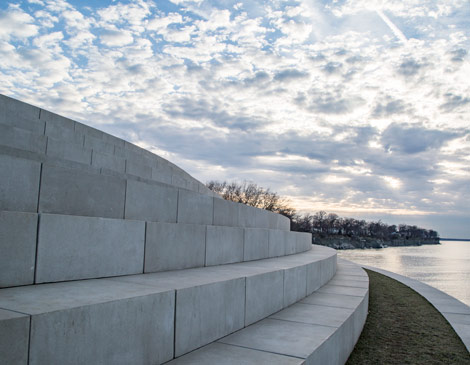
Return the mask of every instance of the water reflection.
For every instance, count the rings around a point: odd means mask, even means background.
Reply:
[[[470,242],[449,242],[444,241],[441,245],[430,245],[415,247],[393,247],[382,249],[352,250],[338,251],[338,256],[359,263],[373,266],[398,273],[424,282],[437,288],[455,297],[470,306]]]

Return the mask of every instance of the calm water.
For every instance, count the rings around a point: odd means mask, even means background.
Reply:
[[[381,249],[350,250],[338,251],[338,256],[352,261],[361,264],[373,266],[407,276],[421,281],[451,295],[470,306],[470,242],[454,241],[441,241],[441,245],[427,245],[416,247],[393,247]]]

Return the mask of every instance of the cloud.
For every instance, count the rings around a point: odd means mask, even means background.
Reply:
[[[298,69],[288,69],[280,71],[273,77],[275,81],[285,82],[294,81],[296,80],[305,78],[309,76],[310,75],[306,72],[297,70]]]
[[[0,40],[2,39],[8,41],[13,38],[22,40],[33,36],[37,34],[39,29],[37,25],[35,25],[33,17],[28,14],[21,9],[17,6],[10,4],[6,10],[0,10]]]
[[[440,109],[445,112],[451,112],[459,109],[469,104],[470,104],[470,97],[465,97],[460,95],[456,95],[452,93],[447,93],[443,95],[446,101],[440,105]]]
[[[416,154],[431,149],[438,149],[443,146],[444,143],[459,136],[455,133],[436,130],[430,130],[426,129],[421,125],[400,125],[393,123],[382,133],[381,140],[385,149],[392,152],[396,151],[407,154]]]
[[[402,75],[407,77],[409,76],[413,76],[419,73],[419,71],[423,68],[423,64],[422,64],[411,58],[410,58],[403,60],[399,66],[397,72]]]
[[[103,30],[100,35],[100,39],[103,44],[110,47],[118,47],[127,45],[133,42],[134,38],[130,32],[114,30]]]
[[[380,118],[387,117],[391,115],[400,114],[404,113],[406,111],[407,107],[403,100],[390,100],[390,98],[386,98],[383,102],[378,102],[373,110],[372,115],[373,117]]]

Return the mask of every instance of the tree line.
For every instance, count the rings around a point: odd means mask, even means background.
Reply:
[[[308,213],[301,215],[295,209],[290,206],[290,202],[276,193],[252,183],[246,183],[210,181],[206,185],[208,188],[217,193],[224,199],[279,213],[287,217],[291,220],[291,230],[311,233],[315,236],[324,237],[339,235],[355,238],[362,237],[367,237],[387,240],[391,240],[399,238],[404,239],[434,239],[440,237],[436,231],[422,228],[412,225],[403,224],[395,225],[390,225],[380,221],[369,221],[352,218],[343,218],[334,213],[328,213],[322,210],[312,214]]]

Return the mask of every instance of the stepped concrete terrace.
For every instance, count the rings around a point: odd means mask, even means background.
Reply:
[[[290,232],[290,221],[281,215],[224,200],[174,164],[124,140],[37,107],[0,95],[0,270],[0,353],[4,364],[159,364],[163,363],[246,364],[344,364],[360,334],[366,318],[368,305],[368,276],[359,266],[345,262],[338,264],[335,250],[311,245],[310,234]]]

